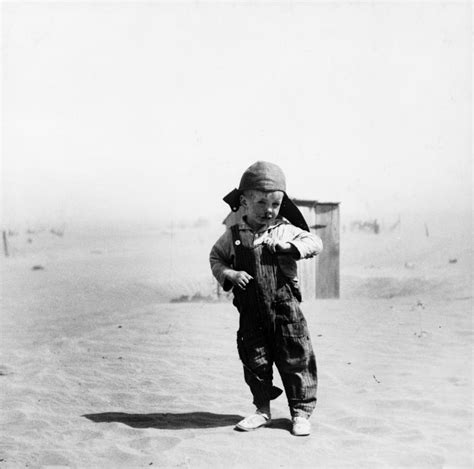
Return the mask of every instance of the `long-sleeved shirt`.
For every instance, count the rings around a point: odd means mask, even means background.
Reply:
[[[255,247],[262,243],[265,238],[269,237],[276,241],[287,242],[293,245],[296,249],[299,255],[298,259],[303,259],[310,258],[318,254],[322,251],[323,247],[321,239],[316,235],[303,230],[294,226],[284,219],[276,219],[274,224],[255,233],[243,219],[238,225],[241,241],[245,247]],[[224,289],[226,291],[231,290],[232,284],[226,278],[224,273],[226,269],[233,268],[235,254],[231,230],[227,229],[214,245],[210,253],[210,263],[212,272],[214,276]],[[296,258],[290,255],[278,255],[278,260],[281,271],[289,280],[295,284],[298,282],[297,273]]]

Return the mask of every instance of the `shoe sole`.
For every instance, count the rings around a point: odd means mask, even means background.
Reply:
[[[261,428],[268,426],[271,422],[271,420],[264,422],[263,424],[253,428],[240,426],[238,423],[234,428],[238,430],[247,432],[254,431]]]
[[[306,433],[296,433],[292,432],[293,435],[298,437],[299,436],[309,436],[311,433],[310,432]]]

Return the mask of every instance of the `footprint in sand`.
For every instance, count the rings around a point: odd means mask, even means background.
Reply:
[[[458,387],[467,386],[468,384],[468,380],[465,378],[454,377],[450,377],[447,379],[449,383],[453,384],[453,385]]]
[[[397,410],[421,411],[419,410],[436,412],[437,408],[434,403],[430,400],[424,399],[416,400],[418,399],[404,399],[392,400],[386,399],[388,400],[373,400],[372,402],[376,407],[382,409]]]
[[[344,428],[354,433],[359,433],[367,435],[386,435],[392,432],[391,428],[381,419],[368,417],[355,417],[350,416],[338,419],[337,418],[337,423],[340,424]]]

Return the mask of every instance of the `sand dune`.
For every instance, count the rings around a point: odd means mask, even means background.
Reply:
[[[49,245],[39,237],[29,246],[18,245],[11,258],[4,259],[2,274],[2,325],[0,373],[3,430],[0,446],[0,467],[235,467],[241,468],[296,467],[375,468],[386,467],[467,468],[473,465],[472,440],[472,308],[469,243],[436,239],[424,240],[397,253],[397,239],[347,233],[343,239],[343,298],[339,300],[310,300],[303,303],[317,355],[320,379],[318,407],[313,419],[313,434],[308,438],[293,438],[284,395],[273,403],[273,426],[249,434],[233,431],[234,424],[252,409],[235,346],[237,315],[230,303],[168,303],[176,295],[213,294],[214,285],[207,269],[207,248],[215,233],[195,231],[192,246],[168,256],[165,240],[155,249],[156,236],[74,239],[56,239]],[[37,263],[45,270],[30,270]],[[182,240],[176,238],[172,246],[179,246]],[[450,265],[448,257],[459,259]]]

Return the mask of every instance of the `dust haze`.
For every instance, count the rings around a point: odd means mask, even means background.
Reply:
[[[364,3],[267,4],[131,3],[12,3],[3,3],[3,96],[2,219],[6,229],[22,229],[41,225],[79,227],[176,226],[204,219],[216,224],[228,213],[221,197],[238,184],[242,171],[256,160],[274,161],[285,170],[289,193],[293,197],[342,202],[342,220],[376,219],[391,223],[401,215],[432,220],[449,217],[468,226],[471,212],[471,171],[470,4]]]

